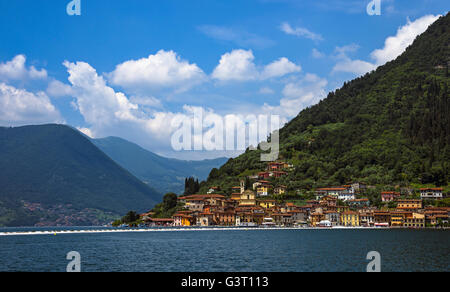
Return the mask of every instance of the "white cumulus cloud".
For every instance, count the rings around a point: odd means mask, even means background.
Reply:
[[[246,51],[246,50],[239,49],[222,55],[219,64],[212,73],[212,77],[219,80],[224,81],[243,81],[254,80],[258,79],[259,73],[254,62],[253,62],[255,58],[251,50]]]
[[[261,75],[261,79],[266,79],[271,78],[284,76],[284,75],[296,72],[300,72],[301,71],[301,67],[300,66],[293,63],[286,58],[284,57],[283,57],[278,60],[273,62],[265,67]]]
[[[12,86],[10,86],[4,83],[0,83],[0,124],[4,126],[15,126],[31,124],[56,123],[60,123],[63,122],[59,112],[51,102],[47,95],[43,92],[35,93],[30,92],[23,89],[18,89]]]
[[[238,49],[222,55],[218,65],[214,70],[211,78],[222,81],[246,81],[265,80],[273,78],[285,76],[285,75],[301,71],[301,66],[294,63],[284,57],[281,58],[267,65],[260,68],[254,62],[255,58],[251,50],[246,50]]]
[[[23,55],[17,55],[11,60],[4,63],[0,63],[0,80],[6,81],[11,80],[15,80],[38,79],[47,79],[47,71],[43,69],[38,70],[33,66],[27,68],[25,64],[26,62],[26,57]]]
[[[165,88],[175,88],[181,91],[204,81],[206,76],[202,70],[195,64],[191,64],[187,61],[183,60],[173,51],[169,51],[159,50],[156,54],[137,60],[130,60],[116,66],[115,70],[108,75],[109,79],[111,83],[132,91]]]

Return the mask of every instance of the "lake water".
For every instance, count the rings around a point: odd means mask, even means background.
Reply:
[[[450,230],[299,230],[286,230],[213,231],[155,232],[131,233],[66,234],[50,235],[0,236],[0,271],[65,271],[69,262],[66,258],[67,252],[74,251],[81,253],[81,271],[141,271],[196,272],[278,272],[291,271],[295,272],[310,271],[365,271],[368,263],[366,256],[369,251],[378,251],[381,255],[381,271],[450,271]],[[12,230],[8,228],[0,231],[25,231],[31,229]]]

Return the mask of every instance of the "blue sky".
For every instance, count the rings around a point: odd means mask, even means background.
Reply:
[[[229,115],[238,117],[250,114],[277,114],[286,123],[305,107],[315,104],[344,82],[372,70],[397,56],[440,15],[446,15],[450,5],[444,0],[381,0],[381,16],[369,16],[365,9],[370,0],[330,0],[326,1],[278,0],[154,0],[150,1],[132,0],[82,0],[81,16],[68,16],[65,9],[70,0],[33,1],[29,0],[0,1],[0,126],[15,126],[53,122],[66,123],[94,137],[119,136],[139,144],[159,154],[188,159],[210,158],[224,155],[233,156],[237,152],[175,152],[171,146],[171,135],[176,129],[170,122],[177,117],[189,117],[196,108],[220,118]]]

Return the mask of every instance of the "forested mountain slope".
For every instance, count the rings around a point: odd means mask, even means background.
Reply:
[[[279,182],[288,186],[290,190],[304,189],[308,190],[319,186],[338,185],[352,181],[361,181],[371,184],[405,184],[414,183],[441,186],[449,183],[450,143],[450,108],[449,91],[450,79],[449,74],[450,52],[450,15],[448,14],[431,25],[425,33],[417,37],[413,44],[399,57],[374,71],[345,84],[318,104],[304,110],[280,130],[281,155],[280,159],[293,163],[296,169]],[[265,168],[265,164],[259,162],[259,151],[247,151],[246,153],[230,161],[218,170],[213,169],[207,182],[203,184],[203,190],[212,185],[219,185],[225,190],[236,184],[238,177],[254,173]]]

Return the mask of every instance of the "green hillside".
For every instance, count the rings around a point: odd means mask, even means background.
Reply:
[[[209,160],[195,161],[186,161],[162,157],[142,148],[135,144],[120,138],[114,137],[110,137],[102,139],[93,139],[92,142],[105,153],[121,166],[140,179],[157,190],[161,193],[175,192],[179,194],[184,192],[185,177],[195,177],[203,180],[207,178],[209,173],[213,168],[222,166],[228,159],[226,158],[221,158]]]
[[[449,75],[450,53],[450,14],[437,21],[408,48],[401,56],[372,72],[345,84],[318,104],[304,110],[280,130],[281,155],[280,159],[294,164],[295,170],[289,173],[288,177],[281,179],[277,182],[288,186],[290,191],[299,190],[310,190],[316,187],[339,185],[352,181],[360,181],[375,185],[426,185],[447,186],[449,181],[450,146],[450,108],[449,91],[450,79]],[[209,186],[218,185],[227,190],[238,182],[238,178],[265,169],[265,164],[259,162],[259,151],[247,151],[246,153],[230,161],[221,168],[212,171],[207,182],[202,185],[202,192]]]
[[[123,214],[130,210],[145,211],[153,207],[161,198],[160,194],[145,184],[118,165],[76,130],[66,126],[58,125],[44,125],[42,126],[29,126],[14,128],[0,128],[0,226],[18,226],[40,224],[87,225],[100,223],[114,216]]]

